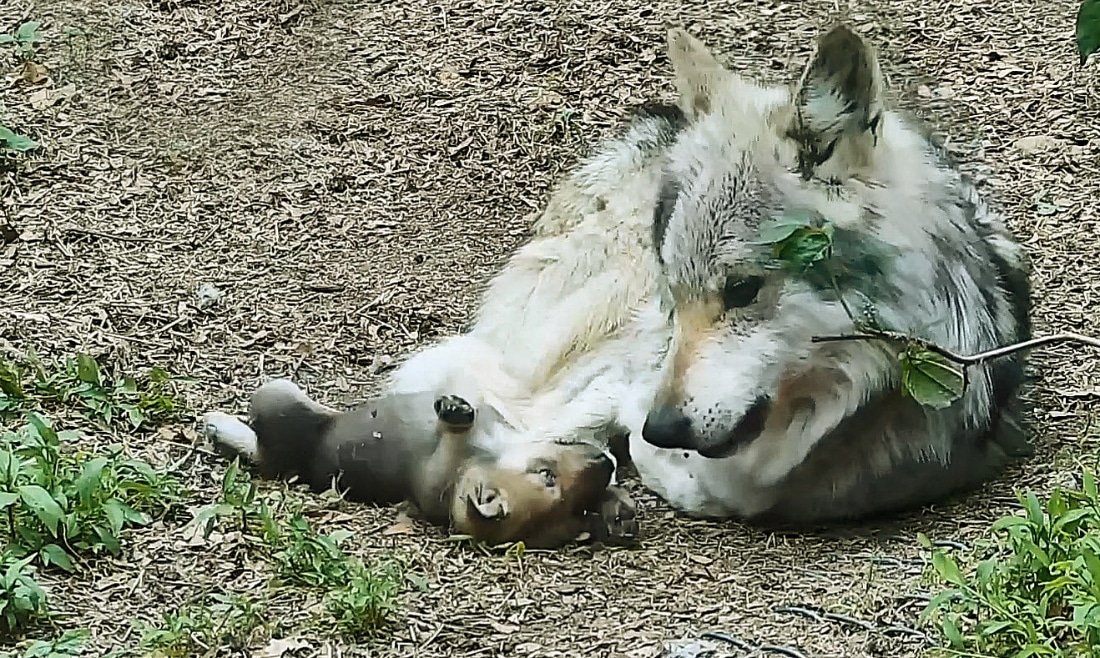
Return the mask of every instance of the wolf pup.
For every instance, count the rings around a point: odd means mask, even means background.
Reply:
[[[614,464],[599,446],[585,443],[527,445],[508,454],[493,455],[477,449],[470,440],[475,424],[475,410],[467,401],[454,396],[441,396],[432,401],[421,395],[387,395],[343,413],[314,401],[289,380],[277,379],[264,384],[252,396],[247,424],[228,414],[212,411],[203,417],[206,434],[220,450],[255,463],[262,477],[290,479],[298,476],[316,493],[332,488],[343,492],[347,500],[382,505],[410,501],[419,517],[438,525],[452,524],[458,531],[493,544],[522,540],[530,547],[558,547],[586,532],[603,541],[611,535],[601,513],[617,524],[616,539],[628,539],[631,520],[622,518],[618,490],[608,487]],[[430,404],[435,418],[429,422],[424,411]],[[500,458],[512,458],[508,467],[501,468]]]
[[[676,507],[704,516],[736,516],[788,524],[823,524],[921,506],[974,487],[997,475],[1012,458],[1030,454],[1019,395],[1024,378],[1024,357],[1019,354],[970,367],[965,394],[945,409],[922,406],[903,393],[898,354],[905,346],[883,340],[812,342],[815,336],[855,334],[856,319],[919,338],[958,353],[973,354],[1030,338],[1029,269],[1025,253],[997,214],[922,131],[885,105],[882,74],[874,48],[843,24],[821,36],[814,56],[794,89],[759,84],[731,72],[684,30],[671,30],[667,42],[685,125],[668,151],[652,230],[671,307],[672,343],[653,405],[630,450],[644,481]],[[815,226],[832,225],[831,276],[816,276],[782,267],[760,230],[773,218],[802,217]]]

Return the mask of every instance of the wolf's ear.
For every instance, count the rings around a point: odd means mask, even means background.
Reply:
[[[795,113],[791,136],[799,142],[799,167],[803,177],[808,179],[819,166],[830,160],[828,174],[833,177],[846,175],[869,162],[881,128],[883,108],[883,89],[882,74],[874,49],[846,25],[838,25],[820,37],[814,57],[804,72],[795,96]]]
[[[721,80],[728,75],[728,70],[712,56],[703,43],[684,30],[676,28],[669,31],[667,37],[668,55],[673,67],[680,108],[690,121],[710,111],[714,95]]]

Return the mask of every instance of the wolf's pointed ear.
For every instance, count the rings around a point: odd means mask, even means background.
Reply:
[[[804,72],[795,97],[795,113],[791,136],[799,142],[799,167],[803,177],[808,179],[820,165],[831,160],[828,172],[833,177],[847,174],[869,162],[881,128],[883,108],[883,88],[882,75],[874,49],[846,25],[838,25],[820,37],[814,57]]]
[[[728,73],[724,66],[715,59],[701,41],[690,35],[687,31],[677,28],[669,31],[667,37],[668,55],[673,67],[680,108],[690,121],[709,112],[711,108],[713,96],[719,83]]]

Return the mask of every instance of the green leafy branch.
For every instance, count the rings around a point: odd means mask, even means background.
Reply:
[[[1100,0],[1084,0],[1079,9],[1076,22],[1076,42],[1081,64],[1085,63],[1090,55],[1100,50]]]
[[[1041,337],[975,354],[960,354],[921,338],[882,327],[874,308],[868,304],[863,318],[857,317],[843,295],[837,280],[841,273],[834,255],[835,225],[801,210],[775,217],[760,230],[760,243],[772,245],[772,254],[787,270],[799,275],[814,275],[827,281],[855,328],[855,332],[849,334],[811,337],[814,343],[862,340],[882,340],[901,345],[903,349],[898,355],[901,370],[902,392],[922,405],[940,409],[948,407],[964,395],[968,383],[968,368],[1022,351],[1045,345],[1066,342],[1080,343],[1100,348],[1100,340],[1079,334],[1065,333]]]

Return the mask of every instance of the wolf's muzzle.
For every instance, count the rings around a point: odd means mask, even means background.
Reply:
[[[697,442],[696,450],[701,456],[709,458],[721,458],[730,456],[743,446],[755,440],[763,431],[772,407],[770,397],[762,396],[748,409],[734,428],[719,441],[711,443]]]
[[[642,430],[642,438],[648,443],[660,448],[670,448],[695,449],[694,440],[690,418],[671,406],[663,406],[653,410],[648,414]]]

